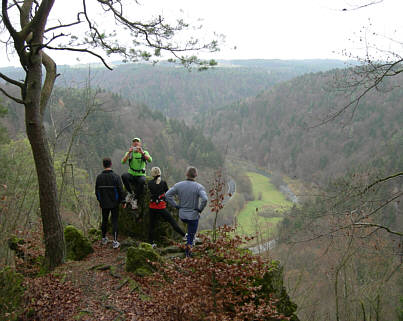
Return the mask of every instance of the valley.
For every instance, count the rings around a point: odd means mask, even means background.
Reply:
[[[282,220],[282,213],[291,207],[293,203],[286,199],[286,197],[271,183],[269,178],[260,174],[253,172],[246,172],[247,177],[250,179],[252,185],[253,193],[255,199],[252,201],[248,201],[246,204],[237,215],[237,232],[242,235],[253,236],[257,234],[261,235],[259,237],[266,240],[274,237],[277,224]]]
[[[43,119],[53,158],[58,190],[63,192],[60,207],[64,225],[72,224],[82,228],[85,234],[100,224],[99,207],[93,192],[95,177],[102,169],[102,157],[112,158],[114,171],[120,175],[128,170],[120,161],[133,137],[141,137],[153,160],[147,170],[148,175],[152,166],[160,167],[164,178],[170,186],[183,179],[186,166],[193,165],[200,169],[198,180],[209,192],[216,172],[222,170],[227,180],[223,197],[224,205],[217,216],[217,226],[237,226],[233,235],[255,237],[247,246],[252,252],[279,262],[284,269],[285,285],[291,297],[298,305],[298,315],[302,321],[323,320],[326,315],[335,315],[336,304],[346,320],[362,321],[362,314],[375,316],[381,309],[385,316],[378,321],[388,321],[398,314],[395,308],[400,302],[401,285],[402,207],[403,129],[403,100],[402,73],[384,82],[382,91],[370,91],[360,102],[354,113],[346,113],[331,122],[316,126],[326,115],[348,104],[354,93],[341,91],[335,87],[335,79],[348,79],[355,74],[339,61],[251,61],[221,61],[217,68],[199,73],[189,72],[165,65],[155,67],[139,64],[119,64],[111,74],[96,68],[77,68],[63,66]],[[6,215],[1,216],[0,258],[5,262],[12,262],[7,239],[17,228],[29,232],[38,220],[39,202],[37,177],[29,143],[25,134],[24,112],[15,101],[6,97],[1,102],[0,159],[4,165],[0,170],[2,210]],[[123,210],[121,217],[122,240],[128,236],[147,241],[148,210],[145,204],[138,216]],[[212,231],[215,216],[206,209],[201,215],[199,231]],[[18,78],[23,71],[10,68],[1,70]],[[4,83],[0,83],[2,89],[18,96],[18,91]]]

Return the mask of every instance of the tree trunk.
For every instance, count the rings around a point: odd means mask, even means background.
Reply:
[[[31,55],[30,63],[28,67],[26,82],[27,85],[26,96],[24,100],[25,110],[26,131],[32,148],[38,179],[40,207],[45,243],[45,260],[44,265],[46,269],[51,270],[64,262],[65,253],[64,236],[58,203],[56,179],[46,134],[40,109],[40,103],[42,80],[42,70],[41,53]]]

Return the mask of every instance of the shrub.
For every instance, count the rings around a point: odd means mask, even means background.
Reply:
[[[143,289],[147,289],[151,299],[146,312],[150,318],[169,320],[265,320],[271,321],[282,320],[299,320],[294,314],[296,307],[283,292],[281,270],[276,263],[265,261],[262,257],[253,255],[248,251],[240,250],[240,246],[245,240],[237,236],[233,237],[233,228],[223,227],[218,230],[216,243],[208,236],[202,234],[203,243],[194,249],[195,258],[174,260],[155,264],[157,268],[154,274],[143,279]]]
[[[21,306],[24,293],[24,288],[22,284],[23,280],[23,276],[10,268],[6,267],[0,271],[0,320],[16,320],[18,316],[22,309],[22,306]]]

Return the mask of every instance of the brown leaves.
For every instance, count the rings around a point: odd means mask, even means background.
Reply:
[[[287,320],[277,313],[274,304],[274,300],[270,299],[267,293],[263,294],[260,286],[256,286],[255,280],[262,277],[269,266],[263,259],[239,248],[244,240],[239,236],[231,238],[229,233],[234,230],[230,227],[226,226],[218,230],[218,239],[214,242],[208,237],[202,234],[203,243],[194,249],[195,258],[189,259],[177,259],[159,265],[158,272],[142,281],[143,286],[152,299],[144,306],[147,317],[141,320],[257,320],[267,319],[270,315],[271,320]]]
[[[229,226],[223,226],[217,230],[217,238],[214,243],[211,236],[201,235],[203,243],[194,248],[195,259],[176,259],[155,264],[157,272],[147,278],[136,277],[124,271],[124,256],[118,252],[94,244],[95,252],[84,261],[67,263],[58,270],[60,276],[50,275],[26,280],[26,308],[23,320],[101,320],[110,321],[119,319],[124,320],[150,321],[159,320],[185,321],[189,320],[263,320],[270,317],[272,321],[288,319],[279,315],[274,306],[275,302],[255,281],[261,279],[270,266],[262,257],[252,255],[249,251],[240,249],[246,238],[234,235],[234,229]],[[115,267],[121,276],[118,280],[107,272],[90,268],[101,264]]]
[[[21,320],[71,320],[76,312],[77,308],[82,300],[81,295],[81,290],[68,281],[63,282],[58,278],[50,274],[43,277],[27,280],[25,285],[27,289],[26,294],[26,301],[27,303],[24,315]]]

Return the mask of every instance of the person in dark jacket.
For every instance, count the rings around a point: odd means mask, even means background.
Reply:
[[[157,167],[153,167],[151,170],[151,176],[154,178],[148,183],[148,187],[151,195],[149,207],[149,217],[150,221],[149,228],[149,243],[155,245],[155,238],[154,231],[158,220],[162,219],[170,223],[174,230],[183,237],[185,236],[185,232],[180,228],[176,221],[168,211],[166,208],[167,206],[165,199],[165,192],[168,191],[168,187],[166,181],[161,179],[161,170]]]
[[[103,158],[103,164],[104,170],[96,177],[95,194],[102,210],[102,223],[101,227],[102,233],[102,244],[106,245],[109,242],[106,236],[107,226],[108,228],[109,213],[111,213],[111,218],[114,238],[113,243],[113,248],[118,248],[120,244],[117,239],[118,229],[118,208],[120,203],[123,203],[125,207],[122,183],[119,175],[115,174],[112,170],[112,163],[110,158]]]

